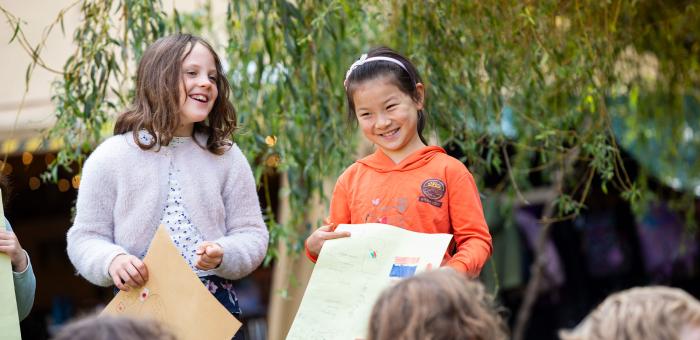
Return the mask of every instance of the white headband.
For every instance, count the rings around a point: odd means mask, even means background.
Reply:
[[[362,65],[368,62],[375,61],[386,61],[391,62],[400,66],[408,73],[408,71],[404,64],[400,61],[396,59],[388,57],[380,56],[373,57],[367,58],[367,54],[362,54],[360,58],[351,65],[349,69],[346,73],[345,80],[344,82],[347,88],[347,81],[353,70]]]

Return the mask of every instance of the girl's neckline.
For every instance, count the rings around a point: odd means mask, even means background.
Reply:
[[[176,146],[184,144],[192,140],[192,137],[190,136],[173,136],[169,146]]]

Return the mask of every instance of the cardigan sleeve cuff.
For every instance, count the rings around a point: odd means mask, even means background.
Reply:
[[[36,280],[28,254],[24,251],[27,258],[27,267],[21,272],[13,272],[13,281],[15,289],[15,298],[19,320],[25,319],[30,312],[34,302],[36,287]]]
[[[24,253],[27,261],[27,265],[26,266],[22,271],[18,272],[13,271],[14,276],[15,278],[19,278],[21,277],[30,269],[31,265],[30,259],[28,254],[25,249],[21,249]]]
[[[116,257],[120,255],[128,255],[124,250],[120,248],[112,252],[107,258],[106,265],[103,273],[110,281],[112,280],[111,275],[109,272],[109,268]]]

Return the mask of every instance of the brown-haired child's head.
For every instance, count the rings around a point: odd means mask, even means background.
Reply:
[[[659,286],[633,288],[615,293],[609,296],[582,321],[575,329],[568,331],[561,331],[559,335],[562,340],[603,340],[626,339],[696,339],[700,331],[700,302],[681,289]],[[692,332],[696,332],[694,337],[685,337]]]
[[[158,39],[146,49],[138,65],[134,101],[131,108],[119,117],[115,125],[114,134],[132,132],[136,143],[143,149],[149,149],[157,145],[168,145],[175,132],[181,125],[180,113],[183,102],[186,98],[182,98],[188,70],[183,69],[183,63],[198,45],[206,48],[213,58],[216,74],[211,75],[211,85],[216,91],[216,98],[207,98],[207,101],[214,101],[211,110],[205,120],[194,123],[194,131],[205,133],[208,137],[206,148],[213,153],[221,155],[230,144],[228,139],[236,128],[236,112],[229,99],[230,87],[219,57],[210,45],[200,37],[178,33]],[[155,138],[146,144],[138,139],[139,130],[146,130]]]
[[[63,327],[52,340],[176,340],[177,338],[154,320],[146,319],[137,319],[128,317],[108,316],[90,316],[72,322]]]
[[[506,339],[506,326],[495,307],[492,298],[486,293],[482,284],[450,269],[441,269],[423,273],[399,282],[385,290],[374,305],[370,320],[368,340],[422,340],[473,339],[477,340]]]

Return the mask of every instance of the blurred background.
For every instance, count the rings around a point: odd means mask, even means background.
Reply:
[[[698,298],[700,283],[697,225],[700,215],[700,9],[694,1],[496,1],[488,2],[330,1],[24,1],[0,0],[3,19],[0,28],[0,70],[5,78],[0,87],[0,171],[10,178],[12,190],[5,212],[32,261],[37,278],[37,295],[31,315],[21,323],[23,339],[46,339],[72,317],[101,309],[112,297],[111,289],[95,287],[76,274],[65,253],[65,238],[80,181],[80,165],[96,145],[111,134],[114,119],[131,101],[136,62],[147,45],[157,38],[178,31],[201,35],[212,42],[225,64],[241,126],[235,138],[253,166],[272,239],[265,265],[237,284],[249,339],[283,339],[291,324],[313,266],[302,255],[303,241],[326,214],[330,191],[339,173],[356,159],[372,151],[348,121],[342,82],[348,65],[373,46],[386,45],[408,56],[416,65],[426,85],[430,140],[464,162],[475,176],[494,241],[494,254],[480,278],[506,307],[514,339],[555,339],[557,329],[573,327],[609,293],[632,286],[657,284],[681,287]]]

